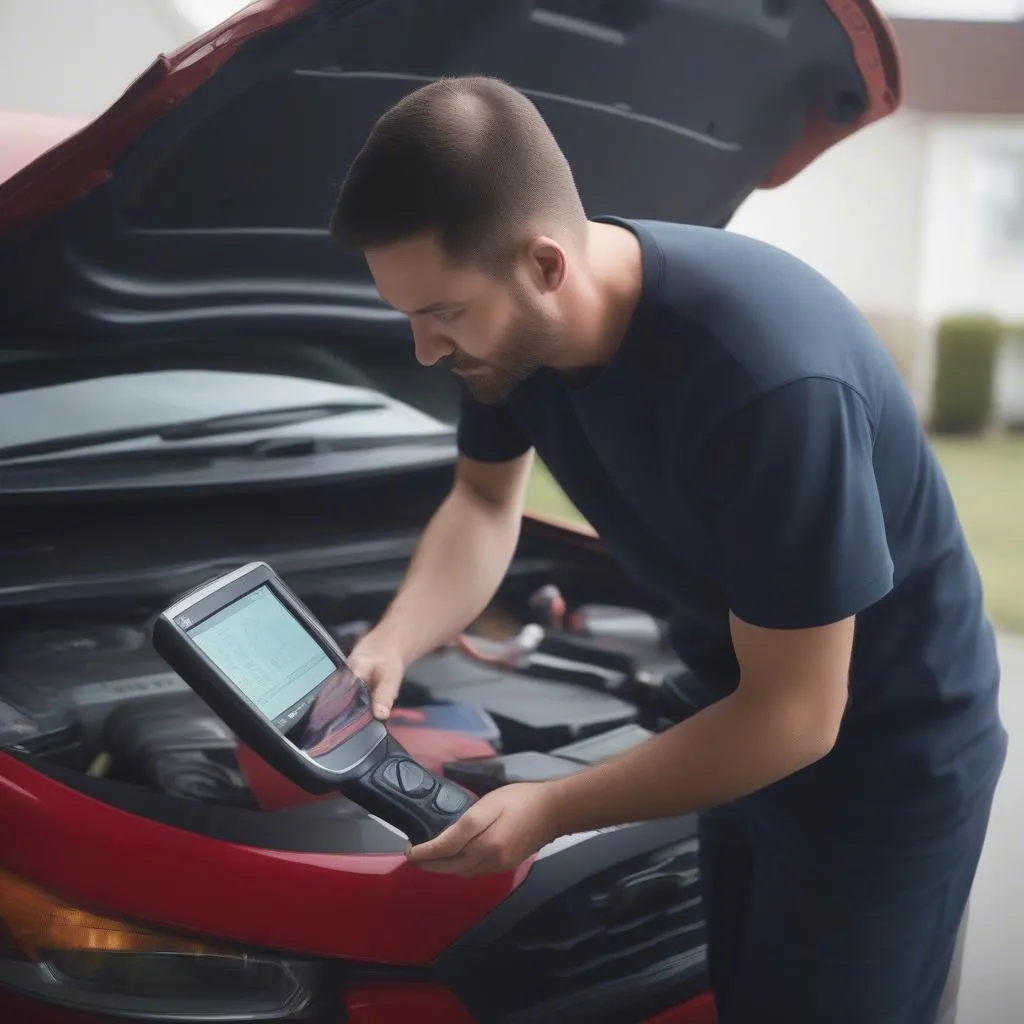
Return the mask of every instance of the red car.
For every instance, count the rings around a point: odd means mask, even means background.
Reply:
[[[267,559],[340,637],[350,640],[385,607],[429,514],[446,491],[454,462],[454,383],[415,364],[407,323],[381,304],[360,260],[333,245],[325,229],[338,183],[375,116],[407,90],[442,73],[489,72],[528,91],[551,122],[591,210],[723,226],[752,191],[785,182],[833,144],[897,108],[899,63],[889,28],[869,0],[486,0],[263,0],[147,70],[109,110],[86,127],[9,114],[0,118],[0,279],[0,1020],[14,1024],[93,1024],[112,1021],[293,1021],[364,1024],[711,1022],[693,821],[681,818],[556,842],[513,875],[469,881],[423,873],[403,861],[403,837],[343,798],[308,800],[259,762],[151,651],[149,623],[180,591],[248,560]],[[696,682],[672,656],[667,610],[625,578],[589,533],[531,517],[496,604],[465,638],[411,666],[394,730],[421,761],[483,791],[508,780],[571,771],[640,741],[702,700]]]

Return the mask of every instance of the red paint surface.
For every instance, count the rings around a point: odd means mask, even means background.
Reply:
[[[346,992],[346,1007],[348,1011],[348,1024],[474,1024],[474,1019],[451,991],[441,986],[423,985],[358,986]]]
[[[462,1024],[474,1024],[474,1019],[453,993],[444,988],[426,985],[395,985],[391,986],[362,986],[352,989],[346,996],[346,1006],[349,1012],[349,1024]],[[650,1019],[646,1024],[717,1024],[717,1016],[711,995],[699,997]]]
[[[450,1024],[473,1024],[474,1019],[453,993],[444,988],[425,985],[396,985],[392,986],[369,986],[354,988],[346,996],[346,1006],[349,1012],[349,1024]],[[711,996],[701,996],[650,1019],[646,1024],[717,1024],[717,1017]]]
[[[410,965],[428,963],[506,897],[528,873],[530,861],[516,872],[470,880],[423,872],[398,855],[355,856],[268,851],[203,837],[116,809],[41,775],[10,756],[0,754],[0,833],[4,838],[0,862],[2,866],[71,903],[108,916],[125,916],[156,926],[170,926],[231,941],[331,957]],[[268,893],[287,893],[289,898],[270,903],[263,897]]]
[[[778,187],[793,179],[825,151],[872,123],[891,115],[902,102],[902,87],[898,47],[891,25],[883,18],[873,0],[824,0],[850,40],[856,63],[864,81],[867,102],[866,109],[859,117],[846,124],[836,124],[828,121],[823,111],[816,111],[808,120],[803,137],[784,157],[769,176],[761,184],[762,189]]]
[[[101,1017],[91,1014],[86,1014],[31,1000],[0,990],[0,1020],[5,1024],[119,1024],[113,1018]]]
[[[439,986],[398,984],[354,987],[345,994],[345,1007],[348,1017],[347,1024],[466,1024],[475,1024],[474,1018],[451,991]],[[0,1021],[21,1024],[117,1024],[114,1020],[42,1004],[0,992]],[[703,996],[650,1019],[646,1024],[717,1024],[717,1018],[711,996]]]
[[[709,994],[704,994],[688,1002],[663,1013],[649,1020],[646,1024],[717,1024],[718,1019],[713,997]]]

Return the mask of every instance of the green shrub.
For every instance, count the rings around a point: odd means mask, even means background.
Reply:
[[[1003,344],[1009,346],[1024,346],[1024,322],[1005,324]],[[1012,435],[1024,435],[1024,417],[1019,412],[1011,413],[1004,424],[1005,430]]]
[[[997,319],[985,316],[962,316],[947,319],[940,324],[937,341],[937,363],[932,414],[932,428],[936,433],[955,434],[978,433],[989,425],[993,413],[996,369],[1000,345],[1005,331],[1004,325]]]

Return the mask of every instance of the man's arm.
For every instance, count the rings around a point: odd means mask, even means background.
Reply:
[[[457,435],[459,452],[453,487],[426,527],[401,588],[368,639],[370,648],[391,650],[399,655],[403,666],[445,643],[475,620],[493,597],[511,563],[520,534],[525,495],[533,460],[532,446],[509,406],[481,404],[462,384]],[[397,689],[400,680],[394,679],[389,684]]]
[[[489,406],[478,402],[463,388],[458,430],[459,455],[452,490],[427,524],[402,585],[380,621],[354,648],[348,659],[372,690],[374,715],[386,719],[399,692],[407,664],[449,641],[479,616],[497,590],[513,558],[520,531],[525,494],[533,458],[532,447],[509,406]]]
[[[833,747],[845,707],[855,619],[851,618],[826,626],[790,631],[772,630],[750,625],[732,616],[731,631],[741,671],[740,684],[729,696],[614,760],[549,784],[547,798],[556,834],[574,833],[624,823],[686,814],[733,801],[792,774],[825,756]]]
[[[462,630],[482,612],[498,588],[511,563],[519,537],[526,488],[532,464],[532,451],[507,461],[490,463],[459,456],[454,486],[425,529],[402,587],[373,632],[375,640],[395,646],[406,664],[441,645]]]

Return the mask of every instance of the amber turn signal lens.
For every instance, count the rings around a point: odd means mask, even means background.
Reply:
[[[321,999],[328,999],[324,965],[314,960],[284,958],[268,952],[227,948],[184,935],[171,934],[104,916],[69,904],[33,884],[0,870],[0,989],[106,1018],[205,1023],[227,1021],[308,1019],[309,1010]]]
[[[0,869],[0,936],[6,931],[9,945],[12,940],[26,958],[37,960],[41,952],[57,950],[121,952],[166,952],[196,954],[213,953],[218,951],[200,942],[161,933],[88,912],[66,904],[38,887]]]

